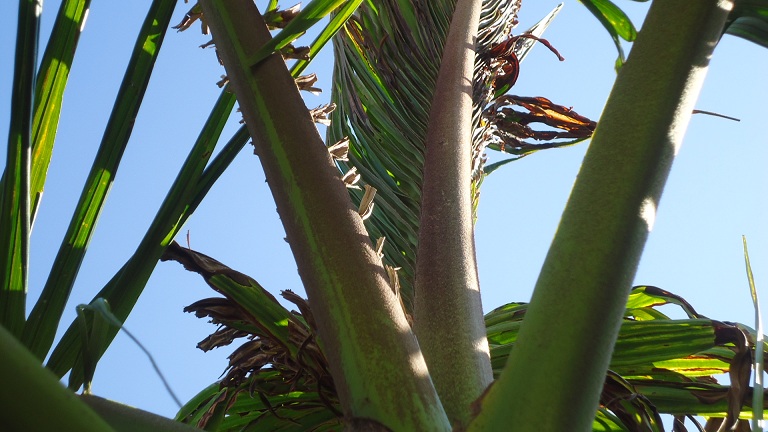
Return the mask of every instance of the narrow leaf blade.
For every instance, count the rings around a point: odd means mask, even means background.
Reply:
[[[70,293],[107,196],[119,167],[122,156],[131,134],[134,120],[140,107],[176,2],[172,0],[155,0],[149,10],[138,37],[114,106],[93,165],[86,181],[73,217],[63,240],[42,294],[30,315],[30,325],[24,329],[24,342],[40,359],[44,358],[51,346],[62,312]]]
[[[25,319],[25,309],[28,271],[29,237],[31,227],[29,195],[30,186],[31,128],[40,19],[39,3],[32,1],[21,1],[19,7],[13,85],[11,101],[11,113],[6,163],[5,179],[0,200],[0,324],[6,327],[12,334],[19,336],[23,330]]]

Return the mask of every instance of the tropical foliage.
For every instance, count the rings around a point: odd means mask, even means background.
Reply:
[[[757,0],[730,2],[703,1],[682,11],[671,0],[656,0],[639,35],[625,14],[609,0],[584,1],[617,43],[619,76],[530,304],[511,303],[481,316],[472,233],[483,178],[501,165],[542,149],[571,145],[592,136],[597,123],[540,95],[510,95],[522,60],[535,42],[560,55],[541,35],[555,12],[525,33],[515,33],[520,1],[408,1],[313,0],[302,10],[281,10],[271,0],[260,14],[250,1],[200,1],[178,27],[189,28],[197,18],[210,29],[228,75],[222,93],[138,249],[53,345],[62,314],[128,141],[176,2],[154,0],[139,35],[93,166],[40,298],[25,317],[30,235],[46,179],[68,76],[90,0],[64,0],[39,68],[36,61],[40,21],[36,1],[20,1],[8,153],[0,194],[0,331],[3,380],[18,391],[3,397],[2,421],[16,429],[131,430],[195,429],[89,397],[78,398],[55,383],[68,373],[69,390],[88,389],[95,366],[120,328],[110,321],[125,322],[159,260],[177,260],[223,296],[201,300],[186,309],[220,326],[198,346],[206,350],[244,340],[231,357],[225,377],[205,389],[183,407],[175,420],[209,430],[337,430],[342,427],[390,430],[494,429],[515,423],[520,430],[663,430],[659,413],[673,414],[678,429],[695,414],[709,417],[710,426],[732,427],[753,413],[748,394],[757,334],[746,326],[707,319],[677,295],[653,286],[629,288],[648,230],[646,214],[655,210],[680,134],[676,125],[686,123],[703,76],[698,69],[724,31],[768,47],[768,4]],[[252,278],[172,240],[251,136],[263,166],[310,300],[285,290],[281,295],[299,311],[288,310]],[[300,75],[319,50],[332,40],[335,58],[332,104],[308,112],[297,90],[313,90],[314,77]],[[245,125],[212,157],[237,97]],[[325,17],[328,21],[308,49],[292,44],[302,33]],[[487,149],[513,155],[502,163],[484,166]],[[676,304],[688,318],[672,320],[659,306]],[[576,256],[584,263],[576,277],[561,268]],[[325,145],[311,122],[330,122]],[[626,60],[619,40],[639,40]],[[711,375],[729,373],[730,385],[718,385]],[[33,413],[43,398],[51,415]],[[535,343],[541,334],[551,334],[549,347]],[[433,323],[452,319],[452,333]],[[526,394],[526,406],[508,403]],[[650,103],[637,108],[638,97]],[[295,60],[287,71],[283,60]]]

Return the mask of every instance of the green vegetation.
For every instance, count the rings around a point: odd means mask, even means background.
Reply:
[[[511,33],[520,2],[495,0],[364,2],[360,0],[313,0],[302,10],[279,11],[271,0],[261,14],[251,0],[200,0],[179,27],[188,28],[198,18],[210,30],[227,74],[226,85],[135,253],[79,314],[54,346],[55,334],[138,113],[176,1],[153,0],[139,34],[95,160],[41,296],[26,317],[30,233],[46,180],[66,84],[90,0],[64,0],[38,69],[37,54],[40,20],[35,1],[21,0],[19,8],[8,154],[0,192],[0,325],[2,380],[14,391],[4,392],[0,422],[14,430],[340,430],[663,431],[659,414],[672,414],[679,423],[697,414],[708,417],[708,428],[740,426],[752,416],[750,370],[765,347],[752,328],[704,318],[686,301],[660,287],[630,287],[673,160],[694,107],[712,52],[725,31],[768,47],[768,2],[757,0],[655,0],[640,32],[610,0],[584,0],[618,45],[617,81],[598,124],[543,97],[509,96],[523,58],[535,42],[560,55],[541,35],[555,12],[522,36]],[[110,319],[126,320],[159,260],[180,262],[222,296],[202,300],[186,308],[221,325],[200,347],[207,350],[242,339],[222,380],[204,389],[180,409],[175,422],[89,395],[77,396],[72,392],[89,385],[95,366],[119,330]],[[540,150],[573,144],[591,137],[591,143],[530,303],[510,303],[482,316],[473,229],[483,178],[504,163],[483,167],[487,148],[520,157]],[[172,240],[250,137],[263,167],[309,300],[286,290],[280,294],[300,312],[289,312],[253,278]],[[308,111],[299,93],[314,82],[300,73],[328,41],[333,43],[335,59],[333,105]],[[246,124],[212,157],[236,98]],[[325,25],[308,50],[292,45],[305,29]],[[659,306],[676,304],[688,318],[672,319]],[[331,119],[325,142],[312,123]],[[712,374],[729,373],[731,385],[715,384]],[[636,41],[626,60],[618,40]],[[56,383],[69,372],[68,390]],[[289,70],[284,60],[297,59]]]

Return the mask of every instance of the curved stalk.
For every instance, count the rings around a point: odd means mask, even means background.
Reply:
[[[113,430],[105,421],[86,405],[80,402],[75,394],[63,387],[53,373],[43,367],[37,358],[20,343],[4,326],[0,325],[0,365],[0,380],[5,388],[0,393],[0,422],[4,430],[52,431],[59,430],[105,432]]]
[[[393,430],[447,430],[450,426],[428,374],[422,354],[395,295],[389,286],[381,261],[371,243],[361,218],[349,199],[348,193],[281,57],[275,54],[253,66],[249,61],[270,38],[261,16],[251,0],[208,0],[200,2],[256,148],[308,295],[324,352],[328,360],[344,413],[351,428],[383,426]]]
[[[539,278],[523,325],[509,360],[499,379],[482,401],[482,410],[468,430],[504,430],[512,426],[517,431],[590,431],[631,284],[647,237],[652,227],[660,197],[674,157],[677,153],[705,75],[710,57],[719,39],[732,2],[728,0],[655,0],[627,62],[620,72],[586,156]]]
[[[201,429],[183,423],[123,404],[93,395],[87,394],[79,395],[79,399],[97,413],[117,432],[201,432]]]
[[[476,37],[482,0],[459,0],[456,5],[445,46],[432,102],[427,132],[415,281],[414,328],[442,403],[453,425],[464,425],[470,418],[470,405],[493,380],[481,302],[475,251],[471,191],[472,115],[472,92]]]

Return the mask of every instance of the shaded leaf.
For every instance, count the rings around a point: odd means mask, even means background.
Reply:
[[[606,379],[600,398],[600,404],[611,411],[629,431],[643,431],[658,432],[663,431],[663,425],[657,409],[646,397],[638,393],[632,385],[615,372],[609,370]]]
[[[768,47],[768,1],[764,0],[741,0],[734,3],[734,9],[730,14],[725,29],[725,33],[740,37],[764,47]]]

